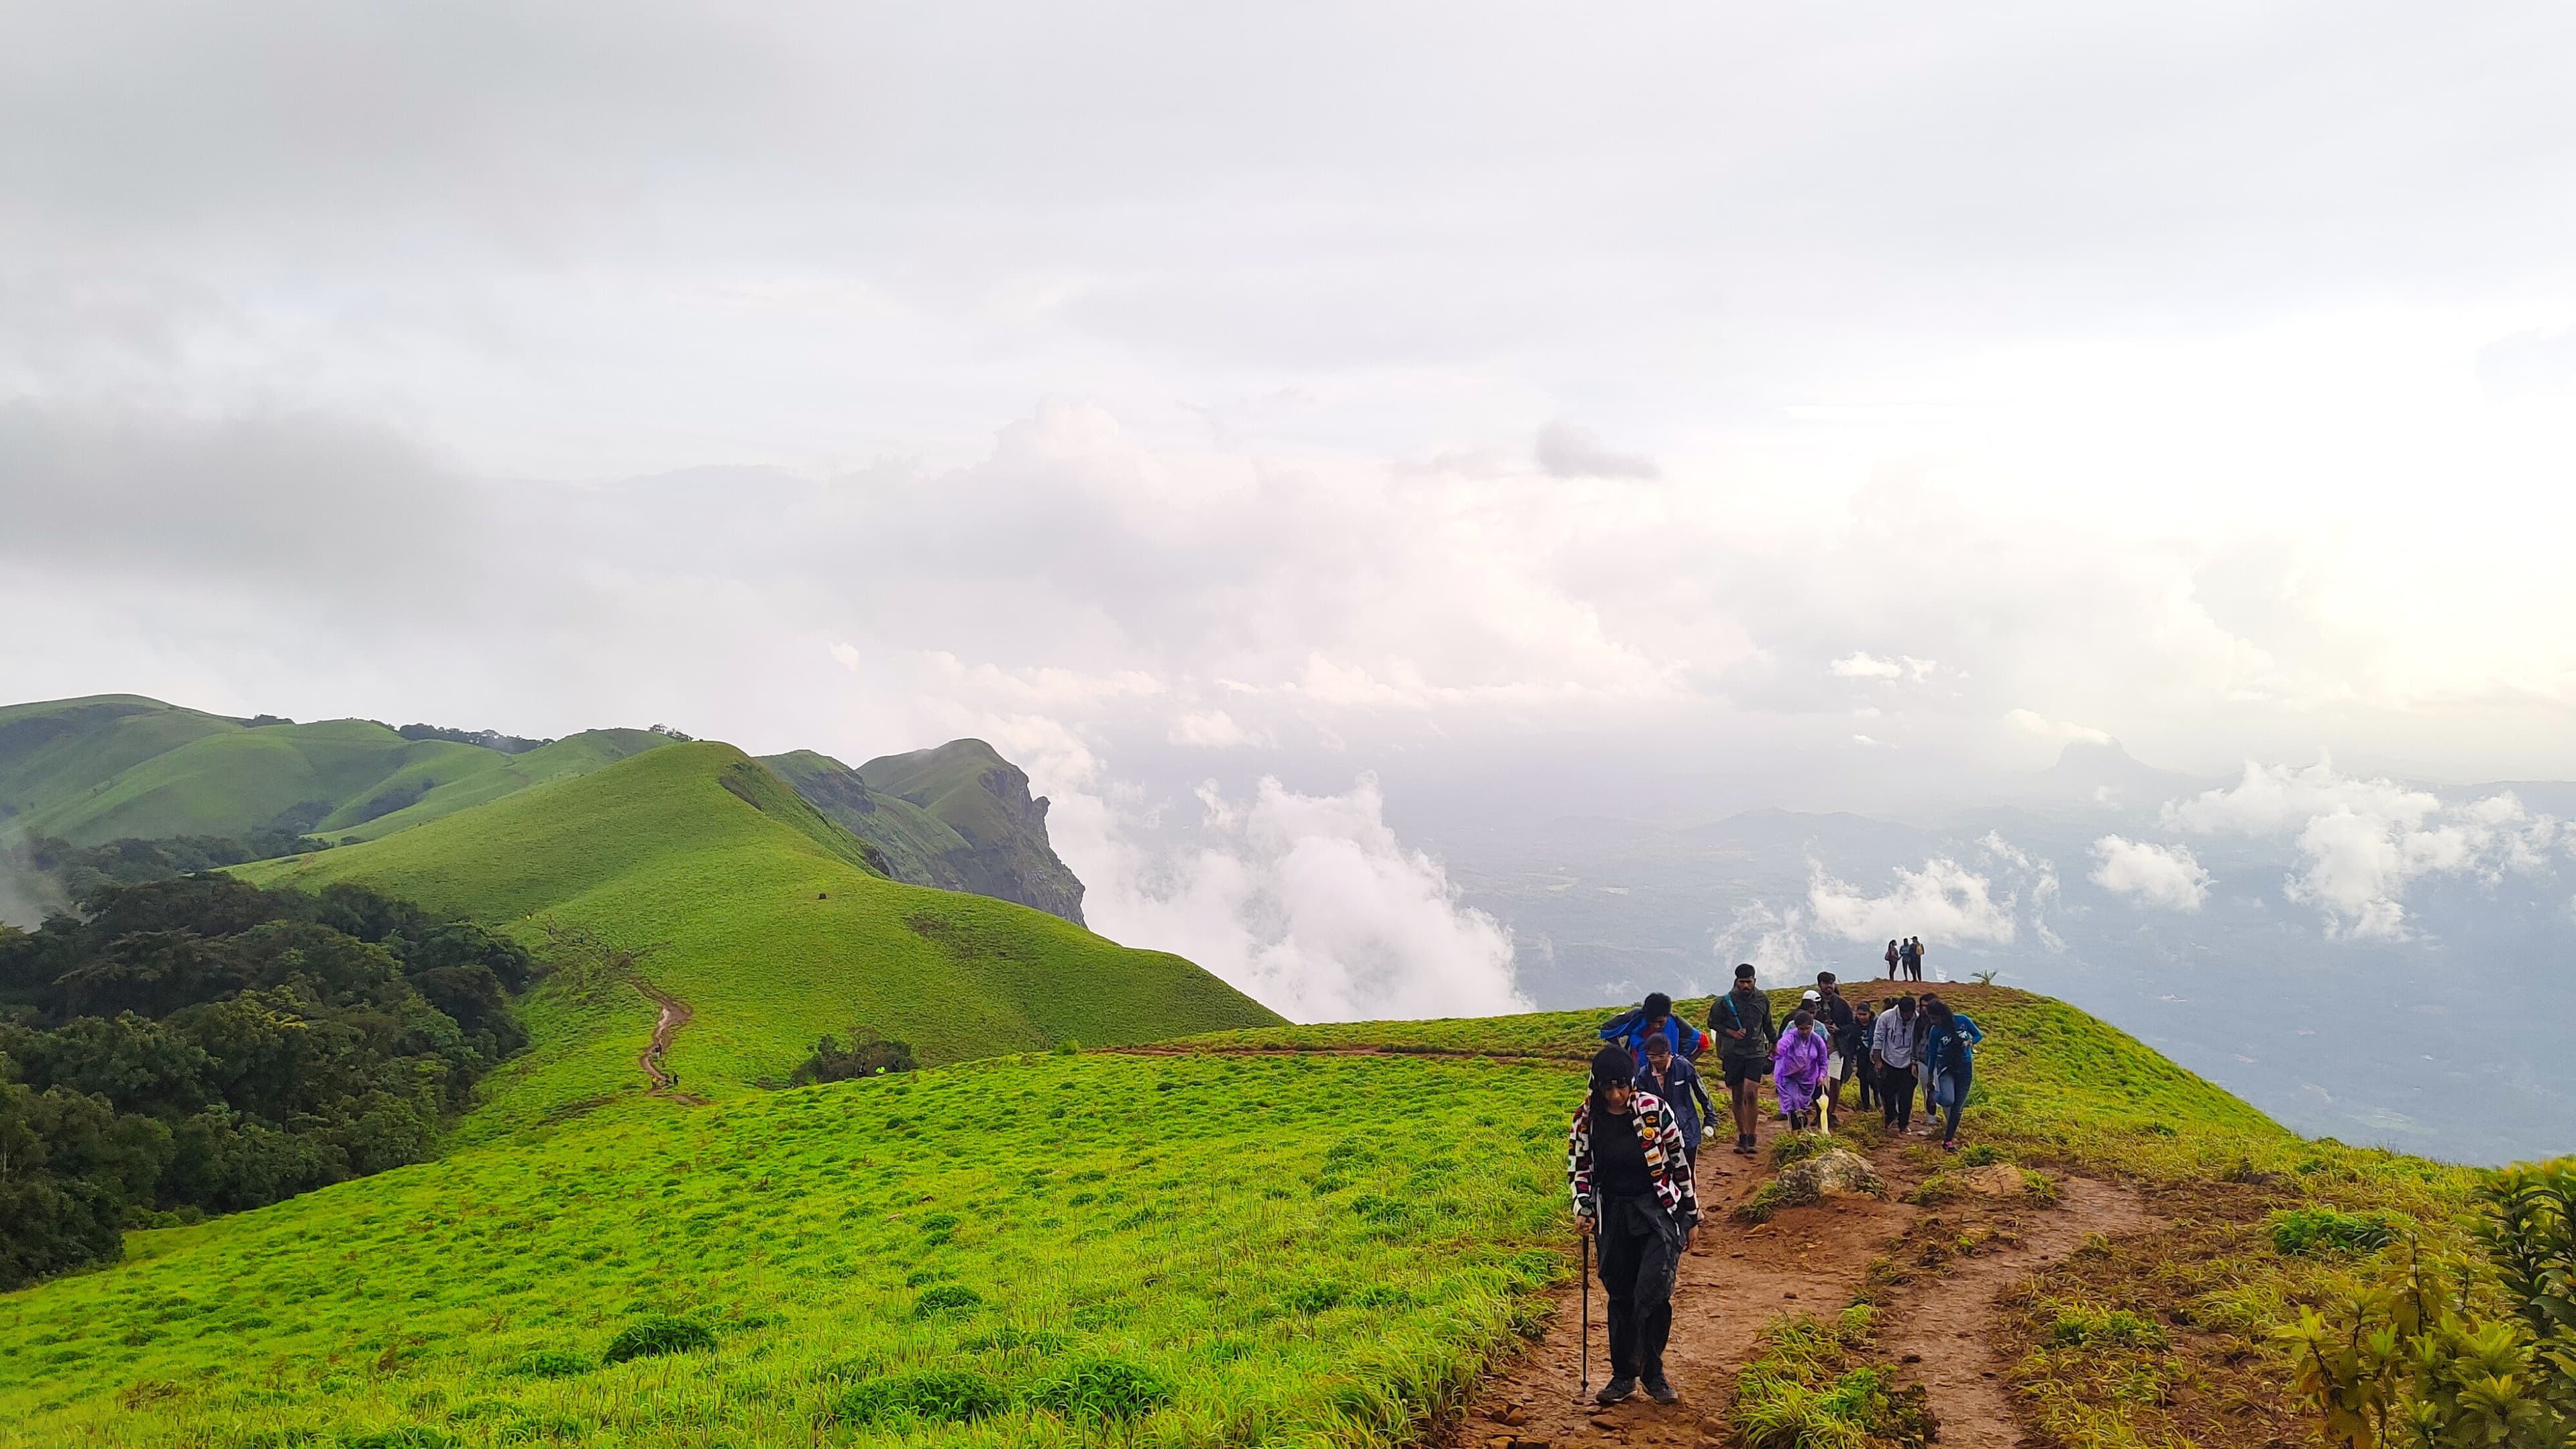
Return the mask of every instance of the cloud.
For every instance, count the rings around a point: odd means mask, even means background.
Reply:
[[[1384,800],[1374,779],[1365,777],[1343,795],[1305,796],[1265,777],[1247,802],[1227,798],[1211,783],[1198,792],[1203,815],[1195,844],[1159,851],[1091,799],[1076,800],[1080,823],[1058,835],[1058,850],[1088,886],[1084,910],[1096,931],[1124,943],[1180,953],[1290,1018],[1305,1021],[1495,1014],[1531,1009],[1513,979],[1512,933],[1487,914],[1462,906],[1438,861],[1403,846],[1383,819]]]
[[[1651,480],[1661,477],[1661,470],[1654,459],[1644,455],[1619,452],[1609,447],[1594,432],[1559,421],[1542,427],[1536,437],[1534,457],[1544,473],[1557,478],[1602,478]]]
[[[2198,912],[2207,899],[2212,879],[2187,847],[2131,841],[2115,834],[2099,838],[2091,848],[2098,864],[2088,878],[2105,889],[2131,898],[2140,905],[2187,913]]]
[[[1835,660],[1829,665],[1829,673],[1841,678],[1872,678],[1895,679],[1902,677],[1905,672],[1904,666],[1894,660],[1883,660],[1862,652],[1855,653]]]
[[[1939,670],[1938,661],[1901,655],[1893,659],[1881,659],[1864,652],[1856,652],[1830,662],[1829,673],[1839,678],[1924,681]]]
[[[1829,875],[1820,864],[1812,868],[1807,900],[1809,917],[1818,928],[1848,940],[1866,942],[1922,935],[1930,946],[1944,940],[2011,943],[2016,937],[2015,900],[2009,893],[1998,901],[1989,879],[1944,856],[1930,858],[1919,871],[1900,866],[1895,868],[1896,887],[1885,895],[1867,896],[1857,887]]]
[[[2536,871],[2561,827],[2552,816],[2531,814],[2510,791],[2451,806],[2429,791],[2341,774],[2323,754],[2314,766],[2265,766],[2249,760],[2238,784],[2167,804],[2162,813],[2166,826],[2204,834],[2234,834],[2257,838],[2292,836],[2309,866],[2284,882],[2286,898],[2319,909],[2332,935],[2401,940],[2412,934],[2403,897],[2411,882],[2432,874],[2464,874],[2494,882],[2507,871]]]
[[[1271,743],[1267,735],[1246,729],[1221,708],[1184,714],[1174,725],[1168,737],[1171,743],[1197,748],[1233,748]]]
[[[2106,745],[2114,743],[2114,738],[2108,732],[2088,726],[2052,720],[2028,709],[2016,708],[2004,713],[2004,721],[2017,730],[2044,739],[2063,742],[2076,741]]]
[[[1753,964],[1773,983],[1809,981],[1820,967],[1806,930],[1809,923],[1799,907],[1782,907],[1765,900],[1757,900],[1737,909],[1728,924],[1711,932],[1711,949],[1718,968],[1716,978],[1730,981],[1732,966],[1743,961]]]

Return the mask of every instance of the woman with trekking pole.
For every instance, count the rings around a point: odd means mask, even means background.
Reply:
[[[1631,1397],[1641,1381],[1655,1402],[1669,1404],[1679,1399],[1664,1375],[1663,1357],[1672,1321],[1671,1298],[1685,1236],[1697,1224],[1699,1208],[1683,1135],[1664,1101],[1634,1087],[1635,1065],[1624,1048],[1603,1046],[1591,1062],[1589,1094],[1574,1114],[1570,1128],[1568,1174],[1578,1233],[1598,1247],[1600,1277],[1606,1293],[1612,1375],[1594,1401],[1606,1407]],[[1589,1363],[1587,1338],[1583,1379],[1588,1386]]]

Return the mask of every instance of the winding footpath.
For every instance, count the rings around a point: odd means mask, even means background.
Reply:
[[[639,991],[659,1005],[659,1017],[649,1044],[638,1059],[638,1064],[652,1082],[647,1094],[665,1097],[683,1105],[706,1105],[705,1099],[676,1091],[677,1077],[665,1067],[664,1057],[678,1031],[693,1018],[693,1009],[684,1001],[636,977],[634,983]]]

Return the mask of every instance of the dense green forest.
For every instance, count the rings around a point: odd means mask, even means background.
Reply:
[[[33,933],[0,926],[0,1289],[120,1255],[122,1228],[260,1206],[321,1186],[428,1158],[440,1119],[463,1108],[483,1073],[526,1043],[507,996],[528,983],[532,961],[518,944],[468,923],[445,921],[363,887],[335,884],[316,894],[262,890],[221,875],[202,874],[141,884],[100,886],[82,901],[86,917],[57,916]]]

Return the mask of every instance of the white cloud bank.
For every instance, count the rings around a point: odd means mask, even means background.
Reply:
[[[1499,1014],[1532,1009],[1514,982],[1511,931],[1483,912],[1463,907],[1438,860],[1403,845],[1383,820],[1383,799],[1374,778],[1364,777],[1343,795],[1304,796],[1264,777],[1249,801],[1229,800],[1211,782],[1197,793],[1204,811],[1198,844],[1180,850],[1157,850],[1100,798],[1070,793],[1057,804],[1058,850],[1088,886],[1084,910],[1094,929],[1122,943],[1179,953],[1290,1018],[1305,1021]]]
[[[2561,827],[2552,816],[2531,814],[2510,791],[2455,805],[2387,779],[2364,779],[2340,774],[2323,755],[2313,766],[2266,766],[2249,761],[2238,784],[2167,804],[2162,814],[2166,826],[2206,834],[2234,834],[2257,838],[2293,836],[2309,868],[2284,882],[2287,899],[2320,910],[2332,935],[2401,940],[2411,934],[2402,897],[2411,882],[2436,874],[2466,875],[2493,882],[2509,871],[2536,870]]]
[[[2014,896],[2008,893],[1997,899],[1990,879],[1945,856],[1928,859],[1921,870],[1895,867],[1896,889],[1874,897],[1816,867],[1808,894],[1808,916],[1820,928],[1850,941],[1874,941],[1922,935],[1930,945],[1941,941],[2012,942],[2017,934]]]
[[[2200,911],[2208,896],[2212,878],[2187,847],[2132,841],[2116,834],[2097,839],[2092,848],[2097,864],[2089,879],[2105,889],[2130,898],[2140,905],[2187,913]]]

